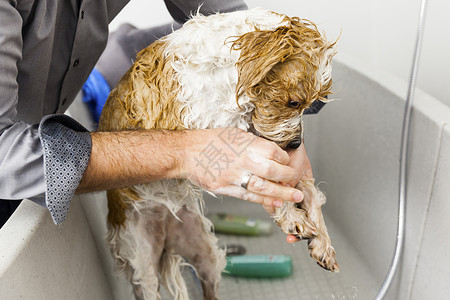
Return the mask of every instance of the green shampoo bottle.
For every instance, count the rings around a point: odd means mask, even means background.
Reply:
[[[241,235],[255,236],[262,235],[267,235],[271,233],[273,228],[273,224],[269,222],[258,219],[243,217],[245,216],[240,216],[222,213],[218,213],[207,216],[212,221],[216,233],[221,233]]]
[[[285,277],[291,275],[292,271],[292,258],[287,255],[242,255],[238,256],[227,256],[227,264],[224,273],[225,275],[241,277],[264,278],[268,278]]]

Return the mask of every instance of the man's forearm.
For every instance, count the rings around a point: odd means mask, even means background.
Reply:
[[[298,182],[298,174],[295,169],[287,165],[289,161],[289,155],[274,143],[235,128],[221,128],[216,129],[174,131],[152,130],[113,132],[102,132],[92,133],[92,150],[89,163],[76,193],[81,193],[119,188],[163,179],[176,178],[187,179],[206,190],[219,194],[231,196],[258,203],[263,203],[267,206],[273,205],[281,206],[283,201],[301,202],[303,194],[297,189],[281,184]],[[246,188],[241,187],[241,179],[246,174],[252,174]],[[246,146],[237,152],[235,148],[240,145]]]
[[[181,131],[174,131],[152,130],[148,131],[143,130],[139,131],[103,132],[95,132],[91,134],[92,140],[92,150],[90,160],[76,193],[81,193],[118,188],[164,179],[176,177],[179,173],[180,164],[180,160],[183,156],[183,148],[185,132]]]

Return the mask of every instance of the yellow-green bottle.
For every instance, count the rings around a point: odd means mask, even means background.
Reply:
[[[266,235],[270,234],[272,232],[273,224],[259,219],[249,218],[243,216],[239,216],[228,214],[222,213],[218,213],[207,216],[213,222],[215,233],[223,233],[241,235],[247,235],[251,236]]]

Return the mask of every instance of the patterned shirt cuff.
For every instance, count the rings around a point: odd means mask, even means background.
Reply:
[[[45,201],[55,224],[60,224],[65,220],[72,199],[89,162],[91,151],[91,139],[89,131],[73,119],[65,115],[51,115],[43,117],[39,127],[39,134],[43,148],[44,166],[46,189]]]

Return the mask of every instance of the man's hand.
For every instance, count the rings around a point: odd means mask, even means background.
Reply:
[[[313,176],[311,165],[308,157],[306,151],[304,144],[303,144],[297,149],[288,149],[289,161],[287,165],[298,171],[299,179],[291,186],[295,186],[299,180],[303,180],[314,177]],[[271,215],[275,214],[275,210],[273,206],[269,206],[263,205],[264,209]],[[285,240],[289,243],[294,243],[299,240],[293,235],[288,235]]]
[[[281,183],[289,183],[293,185],[298,181],[299,175],[293,167],[287,165],[290,160],[289,154],[274,143],[236,128],[223,128],[219,129],[188,131],[187,136],[186,150],[180,172],[180,176],[189,180],[205,189],[215,193],[234,197],[261,204],[266,207],[282,207],[283,201],[300,202],[303,198],[303,193],[292,187]],[[246,189],[241,186],[241,180],[246,173],[252,174]]]

